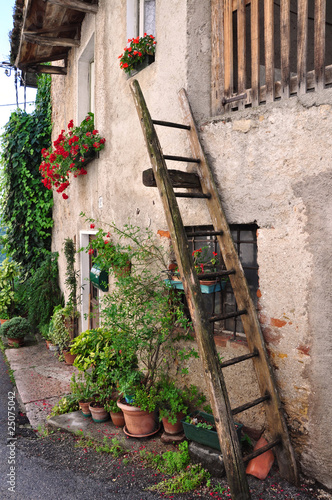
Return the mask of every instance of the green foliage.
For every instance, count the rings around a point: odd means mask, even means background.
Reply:
[[[71,340],[68,330],[66,328],[64,319],[63,308],[56,307],[53,315],[51,319],[51,323],[49,335],[49,339],[54,345],[58,345],[60,352],[69,348]]]
[[[20,317],[14,317],[4,323],[1,327],[1,334],[3,337],[16,339],[23,338],[28,335],[32,332],[30,323],[27,319]]]
[[[188,466],[185,471],[180,472],[179,474],[175,476],[170,479],[163,481],[149,488],[149,490],[153,491],[157,491],[160,493],[172,494],[173,493],[186,493],[195,490],[203,483],[210,479],[210,475],[200,464]]]
[[[98,250],[98,257],[92,260],[102,269],[113,272],[116,278],[116,285],[114,290],[104,297],[101,313],[104,329],[115,332],[112,341],[114,349],[125,361],[137,359],[140,372],[135,363],[124,362],[112,371],[117,378],[120,392],[133,396],[138,388],[135,399],[151,407],[151,402],[145,401],[141,390],[145,390],[147,398],[154,399],[151,390],[163,373],[169,370],[169,357],[176,359],[178,351],[178,340],[192,340],[189,323],[185,315],[179,297],[165,285],[163,272],[167,267],[168,253],[155,239],[151,232],[128,224],[121,229],[110,223],[109,231],[99,230],[96,237],[85,251],[92,254],[92,250]],[[131,265],[131,272],[119,272],[119,267],[128,267],[128,261]],[[93,219],[86,219],[94,225]],[[181,353],[185,357],[185,350]]]
[[[190,462],[190,458],[188,448],[188,443],[189,442],[185,441],[179,444],[178,451],[168,451],[161,454],[157,454],[143,450],[140,451],[140,456],[147,464],[163,473],[168,474],[174,474],[183,471],[188,466]]]
[[[50,413],[49,417],[53,417],[54,416],[76,411],[79,410],[79,406],[77,401],[70,395],[66,395],[60,399],[57,405],[54,405]]]
[[[45,330],[53,313],[54,307],[62,303],[62,298],[61,291],[58,284],[58,266],[57,261],[58,257],[58,253],[49,253],[37,269],[19,288],[18,294],[19,302],[24,305],[25,309],[24,311],[33,327]]]
[[[0,319],[7,319],[13,315],[15,306],[15,279],[18,274],[18,267],[16,263],[6,258],[3,262],[0,268]]]
[[[39,266],[45,251],[49,251],[51,246],[52,210],[53,200],[51,191],[45,190],[41,183],[39,169],[42,147],[48,147],[51,141],[51,131],[50,76],[44,74],[39,80],[35,111],[30,114],[18,109],[12,113],[2,136],[2,148],[1,161],[2,165],[1,190],[2,225],[6,228],[6,235],[4,241],[6,253],[21,265],[24,273],[28,273]]]
[[[88,402],[92,400],[94,395],[94,386],[91,379],[91,375],[86,372],[79,372],[76,377],[75,372],[72,376],[70,385],[71,393],[71,397],[74,401],[79,402]]]

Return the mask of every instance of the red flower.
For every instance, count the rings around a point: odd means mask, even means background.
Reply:
[[[212,252],[213,256],[217,257],[216,256],[218,255],[217,252]]]
[[[68,195],[66,193],[62,193],[63,200],[64,199],[68,199]]]
[[[92,249],[91,247],[88,252],[89,255],[93,255],[94,251],[93,247]]]
[[[96,129],[92,131],[93,136],[94,135],[98,134],[98,129],[97,131]]]
[[[110,242],[108,240],[104,240],[104,244],[106,245]]]
[[[90,226],[91,229],[94,229],[95,228],[95,224],[93,223],[91,223]]]
[[[69,129],[73,128],[74,124],[73,126],[73,120],[70,120],[69,124],[68,122],[68,129]]]

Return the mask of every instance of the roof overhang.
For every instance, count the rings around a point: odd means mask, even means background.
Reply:
[[[14,26],[12,38],[12,53],[15,59],[15,66],[25,72],[32,73],[66,74],[67,59],[70,48],[80,46],[81,26],[87,12],[96,14],[98,7],[98,0],[16,0],[16,11],[21,14],[14,16]],[[64,61],[63,65],[44,65],[55,61]]]

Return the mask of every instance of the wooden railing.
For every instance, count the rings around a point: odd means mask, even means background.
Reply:
[[[326,31],[326,0],[298,0],[296,10],[291,10],[291,0],[211,0],[212,12],[212,114],[216,115],[234,108],[242,109],[248,105],[256,106],[264,102],[271,102],[277,99],[288,99],[292,94],[303,95],[310,89],[321,90],[328,84],[332,83],[332,60],[326,61],[327,36]],[[308,68],[308,43],[313,44],[313,61]],[[309,5],[312,13],[309,18]],[[294,43],[294,32],[297,38]],[[331,38],[331,32],[327,35]]]

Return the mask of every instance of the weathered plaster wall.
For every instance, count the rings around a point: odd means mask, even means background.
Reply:
[[[331,165],[332,90],[327,90],[320,94],[310,94],[301,99],[293,98],[288,101],[228,115],[205,124],[201,127],[204,146],[212,162],[229,223],[248,223],[256,221],[258,227],[259,301],[260,319],[285,409],[294,444],[304,470],[328,486],[332,486],[331,448],[332,442],[331,432],[324,433],[325,424],[332,421],[331,392],[332,375],[330,370],[332,349],[330,332],[331,322],[331,225],[332,209],[329,194],[332,186]]]
[[[331,279],[331,203],[328,196],[331,189],[331,160],[332,90],[310,94],[301,99],[293,98],[285,102],[229,114],[210,121],[210,69],[209,48],[210,14],[208,3],[197,0],[157,2],[157,46],[156,61],[136,76],[140,83],[152,116],[161,120],[182,121],[176,94],[183,87],[187,89],[192,108],[198,120],[204,147],[211,161],[229,223],[251,223],[255,221],[258,225],[259,303],[260,318],[297,454],[305,472],[332,488],[331,435],[326,429],[332,418],[330,388],[332,380],[330,367],[331,351],[330,329]],[[55,194],[53,244],[54,250],[61,251],[64,238],[75,237],[78,243],[80,231],[89,227],[79,215],[82,210],[89,216],[121,225],[131,218],[132,222],[155,231],[167,229],[159,196],[155,189],[143,187],[141,173],[150,166],[129,86],[130,82],[118,66],[118,57],[126,43],[125,1],[109,4],[108,0],[100,0],[98,15],[87,15],[82,28],[82,46],[72,51],[67,77],[53,77],[53,100],[54,139],[71,118],[76,119],[78,106],[78,59],[95,33],[96,99],[95,124],[107,141],[99,159],[88,166],[88,175],[74,180],[68,191],[68,201]],[[233,407],[258,397],[249,361],[239,369],[227,368],[225,375]],[[210,224],[204,201],[179,200],[185,224]],[[165,153],[184,155],[189,153],[184,131],[160,130],[160,139]],[[221,340],[218,350],[226,360],[247,351],[245,344]],[[251,427],[262,429],[265,425],[261,408],[239,415],[239,419]],[[202,384],[200,364],[192,361],[190,382]],[[60,252],[60,278],[64,281],[65,261]],[[172,164],[172,168],[187,168],[182,165]]]

